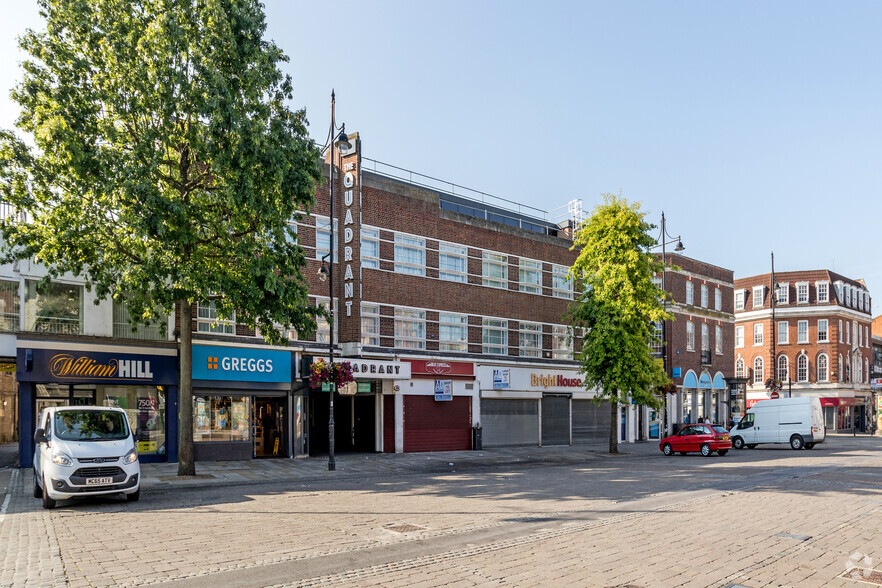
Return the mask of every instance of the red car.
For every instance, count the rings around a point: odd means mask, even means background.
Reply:
[[[709,456],[715,451],[721,456],[725,455],[732,446],[729,433],[723,426],[716,424],[695,424],[693,425],[685,425],[676,435],[667,437],[660,441],[659,448],[666,456],[672,456],[676,451],[683,455],[689,452],[699,452],[704,456]]]

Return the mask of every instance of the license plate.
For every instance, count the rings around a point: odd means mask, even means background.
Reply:
[[[87,486],[94,485],[107,485],[113,483],[113,477],[96,477],[94,478],[86,478],[85,482]]]
[[[729,439],[729,435],[724,435],[723,437],[723,441],[728,441]]]

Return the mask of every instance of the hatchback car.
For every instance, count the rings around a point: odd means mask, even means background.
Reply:
[[[696,424],[685,426],[675,435],[662,439],[659,444],[660,450],[667,456],[671,456],[678,451],[682,456],[689,452],[699,452],[704,456],[710,456],[715,451],[721,456],[725,455],[732,446],[729,433],[723,426],[716,424]]]

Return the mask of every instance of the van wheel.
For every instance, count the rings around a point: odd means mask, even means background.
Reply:
[[[805,449],[812,449],[815,445],[815,443],[805,443]]]
[[[712,451],[710,445],[706,443],[700,446],[700,451],[703,456],[708,457],[712,455]]]
[[[798,450],[802,449],[804,445],[802,437],[798,435],[793,435],[790,440],[791,449]]]
[[[33,478],[34,487],[33,492],[33,498],[42,498],[42,490],[39,484],[37,476],[35,471]]]
[[[744,449],[745,445],[744,440],[740,437],[736,437],[732,440],[733,446],[734,449],[740,450]]]
[[[139,500],[140,496],[140,487],[136,492],[128,494],[125,495],[128,502],[136,502]]]
[[[664,455],[667,456],[673,456],[674,452],[670,443],[665,443],[662,449]]]
[[[49,496],[45,480],[43,480],[42,487],[42,505],[44,509],[55,509],[57,502]]]

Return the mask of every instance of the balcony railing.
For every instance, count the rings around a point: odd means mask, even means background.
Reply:
[[[15,332],[19,330],[20,321],[18,313],[0,313],[0,332]]]
[[[159,325],[138,325],[134,331],[131,324],[127,323],[114,323],[113,328],[113,336],[117,338],[123,338],[141,340],[162,340],[163,338]]]
[[[60,334],[81,334],[83,325],[82,319],[76,318],[48,317],[37,317],[34,323],[29,330],[37,333]]]

